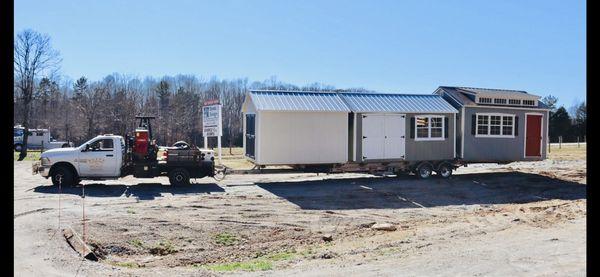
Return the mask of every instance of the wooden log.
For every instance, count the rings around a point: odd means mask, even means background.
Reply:
[[[89,260],[96,261],[98,260],[97,256],[93,253],[89,247],[70,226],[63,230],[63,235],[71,247],[83,257]]]

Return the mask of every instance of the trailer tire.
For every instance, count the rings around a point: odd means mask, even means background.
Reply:
[[[449,164],[445,162],[439,165],[437,171],[436,169],[436,174],[445,179],[451,177],[452,173],[452,166]]]
[[[430,163],[424,162],[425,163],[421,163],[416,169],[415,173],[419,179],[425,179],[429,178],[432,174],[433,170],[433,168]]]
[[[187,170],[183,168],[176,168],[169,173],[169,180],[171,185],[177,186],[182,185],[186,185],[190,184],[190,176]]]
[[[51,176],[52,182],[54,186],[58,186],[60,185],[63,187],[68,187],[72,186],[76,183],[76,179],[74,174],[71,169],[66,166],[60,165],[52,169]]]
[[[22,148],[22,144],[18,143],[14,145],[14,151],[19,152],[21,152]]]

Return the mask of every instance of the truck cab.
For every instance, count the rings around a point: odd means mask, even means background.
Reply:
[[[50,177],[54,175],[52,180],[55,184],[77,178],[92,178],[96,177],[105,178],[116,178],[120,176],[123,164],[123,159],[125,152],[125,143],[123,137],[111,135],[101,135],[90,140],[78,147],[72,148],[62,148],[49,150],[42,153],[39,164],[34,164],[34,170],[42,176],[46,178]]]

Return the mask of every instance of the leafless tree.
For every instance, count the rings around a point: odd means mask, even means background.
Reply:
[[[29,128],[29,119],[35,86],[35,80],[38,75],[45,73],[49,75],[58,69],[61,59],[58,51],[54,50],[50,43],[50,36],[38,33],[30,29],[26,29],[18,34],[15,40],[14,47],[14,69],[15,79],[17,82],[17,86],[21,93],[23,119],[22,124],[25,129],[24,131],[22,149],[18,160],[23,160],[27,154],[27,147]]]

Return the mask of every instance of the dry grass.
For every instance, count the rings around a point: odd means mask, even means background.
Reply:
[[[555,160],[586,160],[586,144],[582,144],[578,148],[577,145],[564,145],[559,149],[557,145],[552,145],[547,155],[548,159]]]

